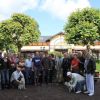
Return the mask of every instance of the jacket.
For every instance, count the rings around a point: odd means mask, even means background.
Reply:
[[[89,60],[89,61],[87,65],[87,68],[85,68],[85,72],[88,74],[94,74],[96,69],[96,63],[94,59],[92,58],[90,59]]]

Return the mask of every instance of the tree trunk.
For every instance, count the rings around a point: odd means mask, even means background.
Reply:
[[[90,44],[87,44],[86,47],[86,51],[90,54],[92,54],[92,51],[90,47]]]
[[[18,46],[18,52],[21,52],[21,46]]]

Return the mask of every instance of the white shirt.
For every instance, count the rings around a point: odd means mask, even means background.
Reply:
[[[77,73],[72,73],[72,77],[70,82],[73,87],[75,87],[77,83],[78,82],[86,80],[84,79],[86,78],[81,75]]]
[[[30,59],[26,59],[25,62],[25,67],[30,68],[32,68],[32,60]]]
[[[17,79],[21,76],[24,77],[23,73],[21,71],[17,71],[17,70],[13,72],[11,78],[11,82],[14,80],[19,80]]]

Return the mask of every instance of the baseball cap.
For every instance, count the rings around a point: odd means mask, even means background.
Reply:
[[[72,73],[71,72],[67,72],[67,76],[71,76]]]

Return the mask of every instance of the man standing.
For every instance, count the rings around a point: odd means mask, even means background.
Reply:
[[[45,77],[43,77],[46,84],[48,84],[49,74],[49,70],[48,72],[49,68],[49,57],[47,56],[49,56],[47,52],[45,55],[44,53],[41,63],[42,61],[43,71],[43,76]]]
[[[34,77],[35,85],[39,85],[37,84],[42,85],[42,75],[43,77],[42,67],[41,58],[39,52],[36,52],[36,53],[33,59],[32,58],[34,72],[35,76]]]
[[[25,75],[26,83],[27,85],[32,84],[32,77],[31,79],[32,73],[32,60],[31,55],[28,55],[27,59],[25,61]]]
[[[68,54],[66,53],[64,53],[64,56],[61,67],[62,67],[63,71],[63,78],[65,83],[66,79],[66,74],[70,69],[70,62],[71,62],[69,58],[68,59]]]
[[[3,90],[4,88],[8,88],[9,90],[10,86],[10,82],[9,78],[10,78],[9,74],[9,70],[11,66],[10,65],[10,61],[7,55],[8,54],[4,54],[3,61],[3,69],[1,70],[1,74],[2,86]]]
[[[89,53],[88,51],[86,54],[86,56],[84,66],[86,74],[86,81],[87,91],[84,93],[90,93],[87,95],[92,96],[94,95],[94,75],[96,67],[96,64],[94,60]]]

